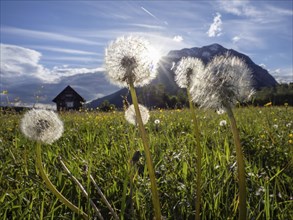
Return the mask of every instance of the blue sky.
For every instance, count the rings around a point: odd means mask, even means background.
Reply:
[[[133,34],[145,37],[162,55],[166,55],[170,50],[195,47],[200,47],[214,43],[218,43],[227,48],[231,48],[250,56],[253,61],[267,69],[279,82],[293,82],[292,48],[293,4],[291,0],[246,1],[242,0],[231,1],[225,0],[201,1],[60,1],[1,1],[1,74],[0,91],[7,90],[9,95],[1,94],[1,105],[6,103],[8,97],[11,102],[26,103],[38,102],[51,105],[51,100],[68,84],[72,85],[87,101],[115,92],[118,88],[108,83],[103,74],[104,51],[108,44],[120,36]]]

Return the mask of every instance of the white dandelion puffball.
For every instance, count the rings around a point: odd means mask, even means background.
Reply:
[[[160,124],[160,120],[158,119],[157,119],[153,122],[157,125]]]
[[[125,112],[125,119],[130,123],[134,125],[137,125],[136,113],[135,112],[134,106],[133,104],[128,107],[128,108]],[[148,121],[150,116],[149,113],[148,109],[144,106],[139,104],[138,106],[140,111],[141,116],[143,124],[146,124]]]
[[[227,125],[227,121],[225,120],[221,120],[219,124],[221,127],[225,127]]]
[[[176,69],[175,74],[175,80],[177,84],[180,88],[187,88],[190,86],[192,78],[193,79],[198,74],[204,71],[204,65],[202,61],[200,59],[191,57],[186,57],[188,58],[183,57],[180,61]]]
[[[158,54],[154,48],[152,48],[148,42],[142,38],[133,36],[129,36],[127,37],[122,37],[118,38],[107,47],[105,53],[105,67],[108,79],[112,83],[122,87],[127,87],[131,82],[136,86],[143,86],[149,84],[151,80],[155,78],[157,73]]]
[[[25,113],[21,121],[20,127],[23,134],[30,139],[38,141],[45,143],[50,144],[59,139],[62,135],[64,130],[63,123],[59,118],[57,114],[52,111],[45,110],[39,109],[33,109]]]
[[[198,76],[196,80],[192,80],[192,83],[190,91],[192,99],[194,102],[205,108],[224,109],[231,108],[238,102],[244,101],[250,99],[254,92],[252,88],[252,75],[250,70],[244,62],[244,61],[239,58],[227,55],[217,56],[205,67],[205,71]]]

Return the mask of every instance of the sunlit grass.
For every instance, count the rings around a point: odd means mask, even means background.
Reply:
[[[78,113],[61,113],[61,117],[65,124],[65,134],[55,143],[42,149],[45,167],[50,179],[62,194],[92,217],[95,215],[88,201],[63,170],[57,158],[60,154],[72,173],[83,185],[106,220],[112,217],[107,207],[102,201],[87,175],[81,170],[86,166],[120,218],[121,208],[125,204],[124,216],[127,220],[131,215],[136,219],[152,219],[153,214],[149,176],[146,169],[142,142],[135,127],[127,123],[122,112],[108,113],[76,112]],[[293,107],[276,107],[259,108],[248,107],[234,110],[246,164],[247,199],[248,219],[290,219],[293,214],[293,166],[292,161],[293,149]],[[146,127],[150,140],[151,151],[159,190],[162,215],[169,219],[195,219],[195,200],[196,158],[190,113],[188,109],[169,111],[150,111],[151,117]],[[0,112],[1,125],[0,132],[0,219],[60,219],[80,219],[77,215],[61,203],[44,185],[35,166],[35,143],[26,139],[19,131],[19,122],[22,114]],[[219,115],[212,111],[197,110],[201,135],[202,153],[202,219],[235,219],[238,215],[238,202],[237,171],[233,139],[228,126],[218,126],[221,120],[228,120],[227,114]],[[129,195],[130,191],[129,178],[130,169],[129,161],[138,149],[143,155],[134,166],[135,170],[132,181],[132,202]],[[161,120],[159,124],[153,123],[157,119]],[[123,185],[125,196],[123,200]]]

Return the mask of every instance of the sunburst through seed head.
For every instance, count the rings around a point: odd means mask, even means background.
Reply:
[[[134,86],[142,86],[147,85],[150,81],[156,77],[157,71],[157,54],[155,54],[155,50],[151,46],[145,39],[139,37],[133,36],[126,37],[117,38],[117,40],[113,42],[106,48],[105,57],[105,65],[107,76],[111,83],[115,84],[122,87],[126,87],[130,84],[133,83]]]
[[[199,59],[197,58],[189,57],[185,58],[185,57],[181,59],[176,69],[175,74],[175,80],[179,87],[182,88],[187,88],[190,86],[192,78],[196,77],[199,74],[204,71],[204,66],[203,62]]]
[[[128,106],[130,107],[125,111],[125,119],[130,123],[134,125],[137,125],[137,119],[133,103],[132,105]],[[144,106],[139,104],[140,105],[138,105],[142,120],[143,124],[146,124],[148,121],[150,116],[149,113],[148,109]]]
[[[234,107],[237,102],[245,101],[251,98],[251,97],[254,92],[252,88],[252,76],[251,71],[245,63],[244,61],[239,58],[225,54],[226,55],[217,56],[209,63],[207,65],[204,72],[200,74],[197,78],[197,80],[193,80],[190,91],[193,101],[198,104],[202,107],[206,108],[223,109]]]

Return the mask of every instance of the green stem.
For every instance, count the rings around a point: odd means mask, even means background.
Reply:
[[[242,151],[241,146],[239,132],[237,128],[236,122],[232,109],[228,107],[226,110],[231,124],[231,128],[233,135],[234,140],[236,149],[236,155],[238,171],[239,187],[239,220],[245,220],[246,218],[246,190],[245,173],[244,160]]]
[[[196,165],[197,169],[196,190],[196,203],[195,205],[196,209],[195,218],[196,220],[200,220],[200,214],[201,194],[201,167],[202,151],[200,141],[200,135],[198,123],[193,104],[190,94],[189,89],[187,89],[187,91],[189,102],[190,109],[192,116],[193,124],[193,128],[196,141],[196,145],[197,163]]]
[[[160,220],[161,218],[161,212],[159,199],[157,187],[156,182],[155,174],[151,157],[150,149],[148,140],[147,136],[142,120],[138,105],[138,102],[135,89],[133,83],[130,83],[129,86],[133,104],[137,118],[137,122],[139,127],[140,133],[142,140],[144,148],[146,158],[147,166],[151,183],[152,199],[153,204],[155,213],[156,220]]]
[[[74,205],[63,196],[56,188],[49,179],[43,168],[42,163],[41,149],[41,145],[38,141],[36,149],[36,163],[39,170],[41,176],[49,190],[61,201],[69,208],[73,211],[80,215],[85,219],[89,219],[88,215]]]

